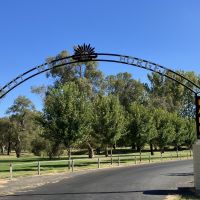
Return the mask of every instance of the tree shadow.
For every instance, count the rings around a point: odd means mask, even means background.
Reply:
[[[40,196],[58,196],[77,195],[97,195],[116,194],[123,194],[140,193],[146,195],[160,195],[164,196],[169,195],[195,195],[194,188],[187,188],[189,187],[185,188],[180,188],[172,190],[138,190],[120,191],[105,191],[83,192],[68,192],[50,193],[26,193],[18,194],[4,195],[0,195],[0,198],[5,197],[23,197]]]
[[[162,174],[160,175],[171,176],[192,176],[195,174],[191,172],[189,173],[172,173]]]

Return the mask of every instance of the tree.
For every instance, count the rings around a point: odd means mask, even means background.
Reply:
[[[182,116],[184,117],[188,116],[189,117],[194,117],[195,110],[194,103],[194,98],[193,93],[186,88],[172,80],[164,76],[160,76],[160,75],[156,73],[152,73],[147,75],[150,82],[149,84],[146,84],[146,88],[149,95],[150,102],[148,102],[154,106],[152,107],[165,109],[170,112],[176,112]],[[193,72],[175,71],[178,73],[189,79],[198,85],[200,81],[200,77],[198,76]],[[187,86],[192,87],[191,83],[187,83],[186,82]],[[177,80],[182,82],[181,78],[176,77]],[[170,74],[171,72],[167,71],[169,72],[165,72]]]
[[[83,138],[83,134],[86,134],[91,131],[91,105],[90,101],[85,93],[79,90],[78,86],[73,81],[63,85],[60,85],[56,88],[52,88],[46,97],[45,102],[43,113],[40,121],[44,129],[44,137],[47,138],[58,146],[62,143],[65,145],[68,150],[68,155],[70,160],[71,154],[71,149],[77,142]]]
[[[194,119],[188,118],[190,119],[185,119],[185,123],[186,127],[185,125],[186,130],[185,135],[185,139],[184,137],[185,141],[184,142],[187,147],[191,150],[192,149],[192,145],[193,145],[197,138],[196,131],[196,124]]]
[[[105,156],[108,156],[108,147],[110,146],[112,151],[112,147],[120,137],[124,130],[123,131],[124,125],[124,114],[122,106],[120,104],[118,97],[111,95],[107,96],[100,96],[95,100],[94,105],[94,113],[93,128],[96,136],[101,142],[101,144],[103,144],[105,148]]]
[[[31,143],[31,151],[34,155],[39,156],[41,156],[42,151],[45,151],[46,147],[46,141],[43,139],[45,138],[39,137],[38,136],[32,140]]]
[[[29,132],[30,128],[31,116],[31,112],[33,112],[35,108],[34,107],[33,103],[27,98],[24,96],[19,96],[18,98],[14,100],[14,102],[12,106],[8,108],[7,113],[11,115],[10,118],[10,120],[12,124],[12,131],[14,134],[14,146],[17,158],[18,157],[20,157],[22,148],[22,144]]]
[[[136,103],[132,103],[129,108],[128,111],[129,116],[128,125],[128,131],[127,129],[128,134],[129,142],[132,146],[134,149],[136,145],[137,146],[137,150],[141,152],[141,151],[144,147],[146,143],[151,143],[151,142],[156,136],[156,130],[153,121],[153,116],[151,111],[146,107],[140,104]],[[152,153],[153,155],[153,150]]]
[[[171,121],[172,119],[172,115],[168,112],[159,108],[160,109],[155,109],[154,116],[154,121],[157,133],[156,141],[156,145],[160,148],[161,153],[165,152],[164,151],[164,148],[168,145],[172,143],[173,139],[174,139],[175,131],[174,127]]]
[[[7,153],[9,156],[9,154],[11,150],[12,137],[11,133],[12,135],[11,128],[11,124],[9,118],[1,118],[0,121],[0,151],[3,155],[4,154],[6,147],[7,149]]]
[[[181,145],[185,143],[184,142],[186,134],[186,126],[184,118],[179,117],[176,113],[173,113],[172,116],[172,120],[171,122],[174,127],[174,137],[172,143],[174,146],[177,152],[177,158],[178,156],[178,150]]]
[[[81,79],[85,79],[87,80],[87,84],[90,85],[91,88],[94,93],[98,92],[102,89],[103,79],[103,73],[99,70],[97,68],[98,64],[96,61],[84,62],[80,62],[72,64],[67,64],[68,62],[75,61],[71,58],[72,59],[63,59],[66,57],[71,55],[66,51],[62,51],[56,56],[47,58],[47,62],[49,63],[49,67],[52,68],[48,74],[47,72],[47,77],[51,77],[55,79],[55,86],[60,83],[63,84],[69,82],[76,82],[76,83]],[[60,65],[63,64],[63,66],[61,67],[54,67]],[[58,59],[62,59],[63,60],[58,60]],[[58,61],[53,61],[56,60]]]
[[[126,72],[124,73],[120,73],[115,76],[113,75],[107,76],[105,81],[106,83],[106,93],[118,96],[121,104],[125,107],[126,111],[127,110],[131,103],[134,102],[143,102],[145,98],[145,88],[143,84],[138,81],[134,80],[130,74]]]

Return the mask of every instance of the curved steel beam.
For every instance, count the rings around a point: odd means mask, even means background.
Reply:
[[[53,60],[54,61],[47,62],[40,65],[29,70],[18,76],[14,79],[5,85],[1,88],[0,89],[0,98],[2,98],[8,93],[12,90],[26,81],[40,74],[55,68],[64,66],[65,65],[69,65],[81,62],[97,61],[104,62],[109,62],[116,63],[125,64],[141,68],[157,73],[170,79],[174,81],[183,86],[195,94],[198,94],[200,91],[200,86],[199,86],[195,83],[189,79],[178,73],[170,69],[155,63],[142,59],[134,57],[123,55],[118,54],[102,53],[96,53],[92,55],[99,58],[92,59],[74,60],[73,61],[74,56],[70,56]],[[110,58],[108,59],[104,58],[105,56]],[[117,56],[118,60],[116,58]]]

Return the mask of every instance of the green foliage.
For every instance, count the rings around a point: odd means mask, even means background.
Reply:
[[[171,122],[172,118],[172,114],[171,114],[165,110],[160,109],[156,109],[154,113],[154,121],[157,132],[157,135],[155,141],[156,141],[156,145],[160,148],[161,152],[163,152],[165,147],[171,143],[173,141],[175,133],[175,128]]]
[[[152,153],[158,146],[162,153],[167,146],[173,146],[177,149],[183,145],[191,148],[196,138],[196,130],[194,118],[195,109],[193,94],[181,85],[176,83],[169,79],[156,73],[152,73],[148,75],[149,82],[144,84],[134,79],[131,74],[126,72],[115,75],[110,75],[105,78],[102,72],[97,68],[98,63],[94,61],[69,64],[74,59],[65,57],[71,56],[67,51],[63,51],[56,56],[47,59],[50,70],[46,77],[52,77],[55,81],[53,85],[47,86],[31,87],[32,92],[41,95],[44,105],[44,110],[40,113],[36,112],[32,102],[24,96],[19,96],[7,111],[9,117],[0,119],[0,147],[1,153],[9,152],[14,149],[18,158],[22,150],[31,151],[36,155],[40,155],[45,152],[52,158],[61,154],[64,147],[68,149],[69,156],[72,147],[88,147],[89,157],[93,158],[93,148],[106,147],[106,155],[108,155],[108,147],[115,147],[119,144],[126,147],[131,145],[135,149],[141,151],[147,143],[150,147]],[[193,72],[189,72],[177,71],[194,82],[200,85],[200,77]]]
[[[18,98],[14,100],[14,102],[12,106],[8,108],[7,113],[8,114],[10,114],[10,118],[12,133],[13,137],[12,142],[15,149],[16,155],[18,157],[20,157],[23,147],[28,146],[30,145],[26,145],[26,140],[28,136],[31,132],[32,126],[33,126],[31,118],[32,118],[32,114],[34,113],[34,109],[35,109],[33,104],[29,99],[24,96],[19,96]]]
[[[153,117],[152,113],[148,107],[146,107],[140,104],[136,103],[132,103],[129,108],[128,111],[128,124],[127,129],[128,133],[127,136],[129,144],[133,146],[137,145],[138,150],[142,150],[146,143],[149,143],[154,137],[155,139],[156,131],[153,121]]]
[[[8,149],[8,151],[7,153],[8,155],[11,149],[11,145],[13,134],[11,128],[11,124],[9,118],[1,118],[0,121],[0,150],[1,154],[4,154],[5,153],[5,149]]]
[[[34,138],[31,142],[31,151],[34,155],[39,156],[41,156],[42,152],[45,151],[46,147],[46,143],[44,139],[45,138],[39,137]]]
[[[115,143],[120,137],[123,132],[124,124],[124,112],[122,107],[120,104],[118,97],[111,95],[107,96],[100,96],[95,100],[94,105],[94,111],[93,128],[96,135],[101,142],[101,144],[105,146],[106,148],[115,144]]]
[[[46,97],[45,102],[44,108],[41,120],[42,125],[44,129],[44,137],[58,144],[63,143],[67,148],[71,148],[76,143],[83,137],[83,134],[85,134],[89,131],[90,133],[91,126],[90,121],[91,123],[91,113],[90,115],[91,108],[91,104],[88,98],[85,93],[80,91],[78,87],[74,82],[71,82],[60,86],[56,88],[51,89]]]
[[[144,85],[138,81],[134,80],[130,74],[126,72],[127,73],[120,73],[115,76],[113,75],[108,76],[105,81],[106,83],[106,92],[109,94],[115,95],[119,97],[120,103],[126,108],[124,109],[128,109],[128,108],[132,102],[140,102],[140,103],[144,101],[145,91]]]
[[[192,147],[192,146],[196,140],[197,138],[196,131],[196,127],[195,120],[193,119],[189,119],[191,118],[185,120],[186,128],[185,136],[184,141],[185,139],[184,143],[187,147],[188,146],[189,149],[193,148]]]

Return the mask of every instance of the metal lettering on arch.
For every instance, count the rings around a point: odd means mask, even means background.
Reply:
[[[200,93],[200,86],[195,83],[182,75],[176,72],[171,69],[150,61],[145,60],[140,58],[124,55],[108,53],[96,53],[94,48],[89,45],[84,44],[82,45],[78,45],[74,50],[74,54],[71,56],[60,58],[46,62],[27,71],[21,74],[3,86],[0,90],[0,99],[2,98],[12,90],[26,81],[40,74],[48,71],[55,68],[73,64],[81,62],[85,63],[91,61],[107,62],[124,64],[140,68],[151,71],[166,77],[170,79],[183,86],[189,90],[195,95],[196,101],[196,111],[197,135],[200,140],[200,113],[199,115],[200,109],[200,97],[198,97],[198,93]]]

